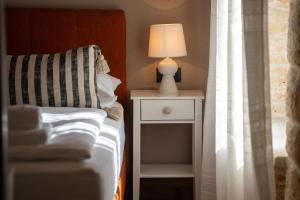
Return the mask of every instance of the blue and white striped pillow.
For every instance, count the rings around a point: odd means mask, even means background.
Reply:
[[[30,104],[31,105],[55,107],[85,107],[100,108],[100,103],[97,94],[96,71],[97,73],[97,60],[100,55],[100,50],[98,46],[92,45],[89,46],[72,49],[62,53],[37,55],[8,56],[8,64],[9,68],[8,72],[9,84],[9,104],[14,105]]]

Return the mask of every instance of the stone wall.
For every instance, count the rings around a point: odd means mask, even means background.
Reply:
[[[289,66],[289,63],[287,59],[287,36],[288,28],[289,6],[290,0],[269,0],[269,30],[270,64],[271,86],[271,95],[272,117],[273,145],[274,153],[274,157],[286,156],[285,144],[286,142],[286,117],[285,104],[286,96],[287,74]]]
[[[270,57],[270,62],[271,84],[271,91],[272,113],[273,117],[278,118],[285,118],[285,109],[286,87],[286,81],[287,73],[289,65],[287,58],[286,48],[287,40],[288,23],[289,9],[289,4],[290,0],[269,0],[269,35]]]

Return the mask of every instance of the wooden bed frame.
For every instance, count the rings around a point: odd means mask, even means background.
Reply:
[[[110,74],[120,79],[123,83],[118,88],[116,92],[118,96],[118,101],[122,103],[125,108],[126,100],[126,34],[125,15],[122,10],[73,10],[51,9],[36,9],[6,8],[6,25],[7,51],[9,55],[35,54],[50,53],[55,53],[65,51],[69,49],[92,44],[99,45],[102,52],[108,62],[111,71]],[[113,200],[122,200],[124,197],[126,177],[126,167],[127,151],[125,148],[123,162],[117,191]]]

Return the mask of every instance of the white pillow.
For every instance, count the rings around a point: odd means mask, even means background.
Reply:
[[[108,108],[112,107],[112,106],[117,100],[117,96],[111,97],[100,97],[99,95],[100,100],[100,104],[101,108]]]
[[[113,97],[115,96],[114,92],[116,89],[121,83],[120,79],[118,79],[108,74],[104,74],[100,73],[102,74],[97,74],[97,83],[98,95],[100,98],[103,97]]]

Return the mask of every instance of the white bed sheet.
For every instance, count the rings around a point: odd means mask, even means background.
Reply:
[[[100,193],[103,200],[108,200],[113,199],[113,196],[116,191],[118,185],[118,181],[122,165],[123,157],[125,142],[124,119],[123,116],[120,120],[116,121],[109,118],[105,119],[99,138],[94,147],[94,150],[91,159],[86,160],[85,164],[91,167],[98,172],[100,181],[101,189]]]
[[[39,183],[28,183],[35,180],[42,181],[38,178],[29,178],[32,177],[36,177],[42,174],[44,178],[43,180],[46,180],[48,174],[50,181],[55,175],[60,176],[66,174],[76,176],[75,180],[83,180],[90,179],[92,173],[97,180],[91,181],[98,185],[97,187],[93,186],[84,186],[89,188],[90,192],[98,193],[90,196],[98,196],[100,200],[113,200],[118,184],[118,180],[122,165],[125,142],[124,117],[123,116],[117,121],[107,118],[105,120],[98,139],[94,146],[91,158],[80,162],[23,162],[13,163],[15,169],[16,177],[25,179],[16,181],[16,182],[21,184],[26,183],[27,187],[39,185]],[[74,196],[83,196],[86,194],[80,194],[80,190],[75,188],[67,188],[67,185],[74,187],[72,183],[73,177],[70,179],[66,178],[61,180],[60,184],[66,186],[65,193],[67,189],[79,194]],[[48,183],[45,181],[41,187],[53,187],[55,183]],[[114,106],[120,106],[122,105],[116,102]],[[79,185],[85,183],[78,183],[78,187],[83,187]],[[69,194],[64,194],[66,199]],[[20,185],[15,188],[23,187]],[[33,192],[36,188],[32,188]],[[92,187],[97,188],[92,190]],[[24,180],[26,179],[32,179],[30,180]],[[45,191],[41,189],[40,191]]]

